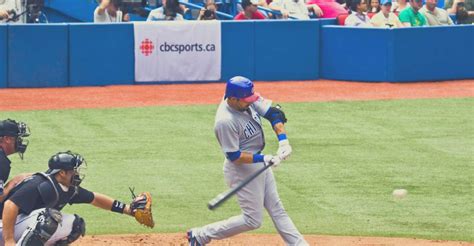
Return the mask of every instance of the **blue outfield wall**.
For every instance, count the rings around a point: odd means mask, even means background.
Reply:
[[[223,22],[221,29],[222,55],[221,53],[221,77],[223,80],[227,80],[237,74],[247,77],[251,79],[255,79],[255,59],[252,57],[255,52],[255,26],[253,21],[243,21],[241,22]]]
[[[393,77],[388,81],[405,82],[413,81],[434,80],[467,79],[474,78],[474,25],[468,25],[466,26],[413,28],[395,29],[393,31],[392,69]]]
[[[322,39],[321,43],[320,78],[355,81],[368,81],[407,82],[422,81],[468,79],[474,78],[474,26],[470,25],[446,27],[430,27],[387,29],[351,28],[327,25],[322,27],[321,35]]]
[[[69,26],[66,24],[40,24],[36,25],[8,25],[8,87],[59,87],[68,86],[69,82],[68,58],[68,36]]]
[[[322,26],[321,36],[320,77],[327,79],[357,81],[388,81],[387,71],[388,65],[387,59],[390,36],[390,31],[385,29],[365,28],[350,28],[339,26]]]
[[[222,21],[222,49],[221,80],[226,80],[235,75],[243,75],[255,80],[315,80],[320,78],[340,80],[397,82],[464,79],[474,79],[474,26],[434,27],[392,29],[374,29],[334,26],[334,18],[308,21]],[[99,24],[84,23],[33,25],[0,25],[0,87],[49,87],[130,84],[134,84],[134,40],[133,25],[129,23]]]
[[[261,21],[255,22],[255,50],[254,54],[255,66],[255,80],[310,80],[319,79],[319,43],[320,37],[319,32],[320,24],[316,21]]]
[[[5,25],[0,25],[0,88],[1,88],[7,87],[7,60],[8,62],[7,55],[7,26]]]
[[[115,24],[71,24],[69,33],[70,75],[70,86],[77,86],[102,85],[117,84],[134,84],[134,38],[133,25],[117,23]]]
[[[318,57],[319,49],[319,31],[320,25],[319,21],[242,21],[238,22],[234,21],[222,21],[222,64],[221,79],[226,80],[233,76],[238,75],[246,76],[252,79],[259,80],[314,80],[319,78],[319,61]]]

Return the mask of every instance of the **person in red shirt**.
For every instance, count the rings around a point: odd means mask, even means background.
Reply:
[[[234,18],[234,20],[250,20],[261,19],[265,19],[265,16],[261,13],[259,12],[257,8],[258,0],[242,0],[241,5],[244,11],[239,13]]]

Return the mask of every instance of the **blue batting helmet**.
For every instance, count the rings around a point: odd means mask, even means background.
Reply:
[[[227,81],[226,87],[225,98],[227,98],[234,97],[250,103],[254,102],[258,99],[260,95],[259,94],[254,92],[254,86],[253,82],[249,79],[245,77],[241,76],[236,76]]]

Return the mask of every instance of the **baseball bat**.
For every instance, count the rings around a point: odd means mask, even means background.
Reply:
[[[226,191],[221,193],[215,197],[215,198],[208,202],[208,208],[209,210],[213,210],[220,206],[221,205],[246,185],[262,173],[267,169],[273,165],[273,163],[269,163],[269,164],[260,169],[249,176],[244,180],[234,187]]]

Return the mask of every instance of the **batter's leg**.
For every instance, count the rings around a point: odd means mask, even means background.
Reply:
[[[265,194],[264,205],[269,214],[272,219],[275,226],[277,230],[287,245],[298,246],[309,245],[304,239],[300,232],[299,232],[284,208],[282,203],[279,197],[275,180],[272,169],[267,169],[265,177]]]
[[[232,217],[226,220],[210,224],[200,228],[196,228],[192,229],[192,233],[200,244],[207,244],[213,239],[222,239],[230,237],[240,233],[259,228],[262,224],[264,207],[263,207],[265,175],[263,173],[240,190],[236,195],[242,211],[241,215]],[[232,163],[227,163],[224,169],[224,173],[227,183],[231,188],[259,169],[263,167],[263,163],[254,164],[252,165],[236,165]]]

